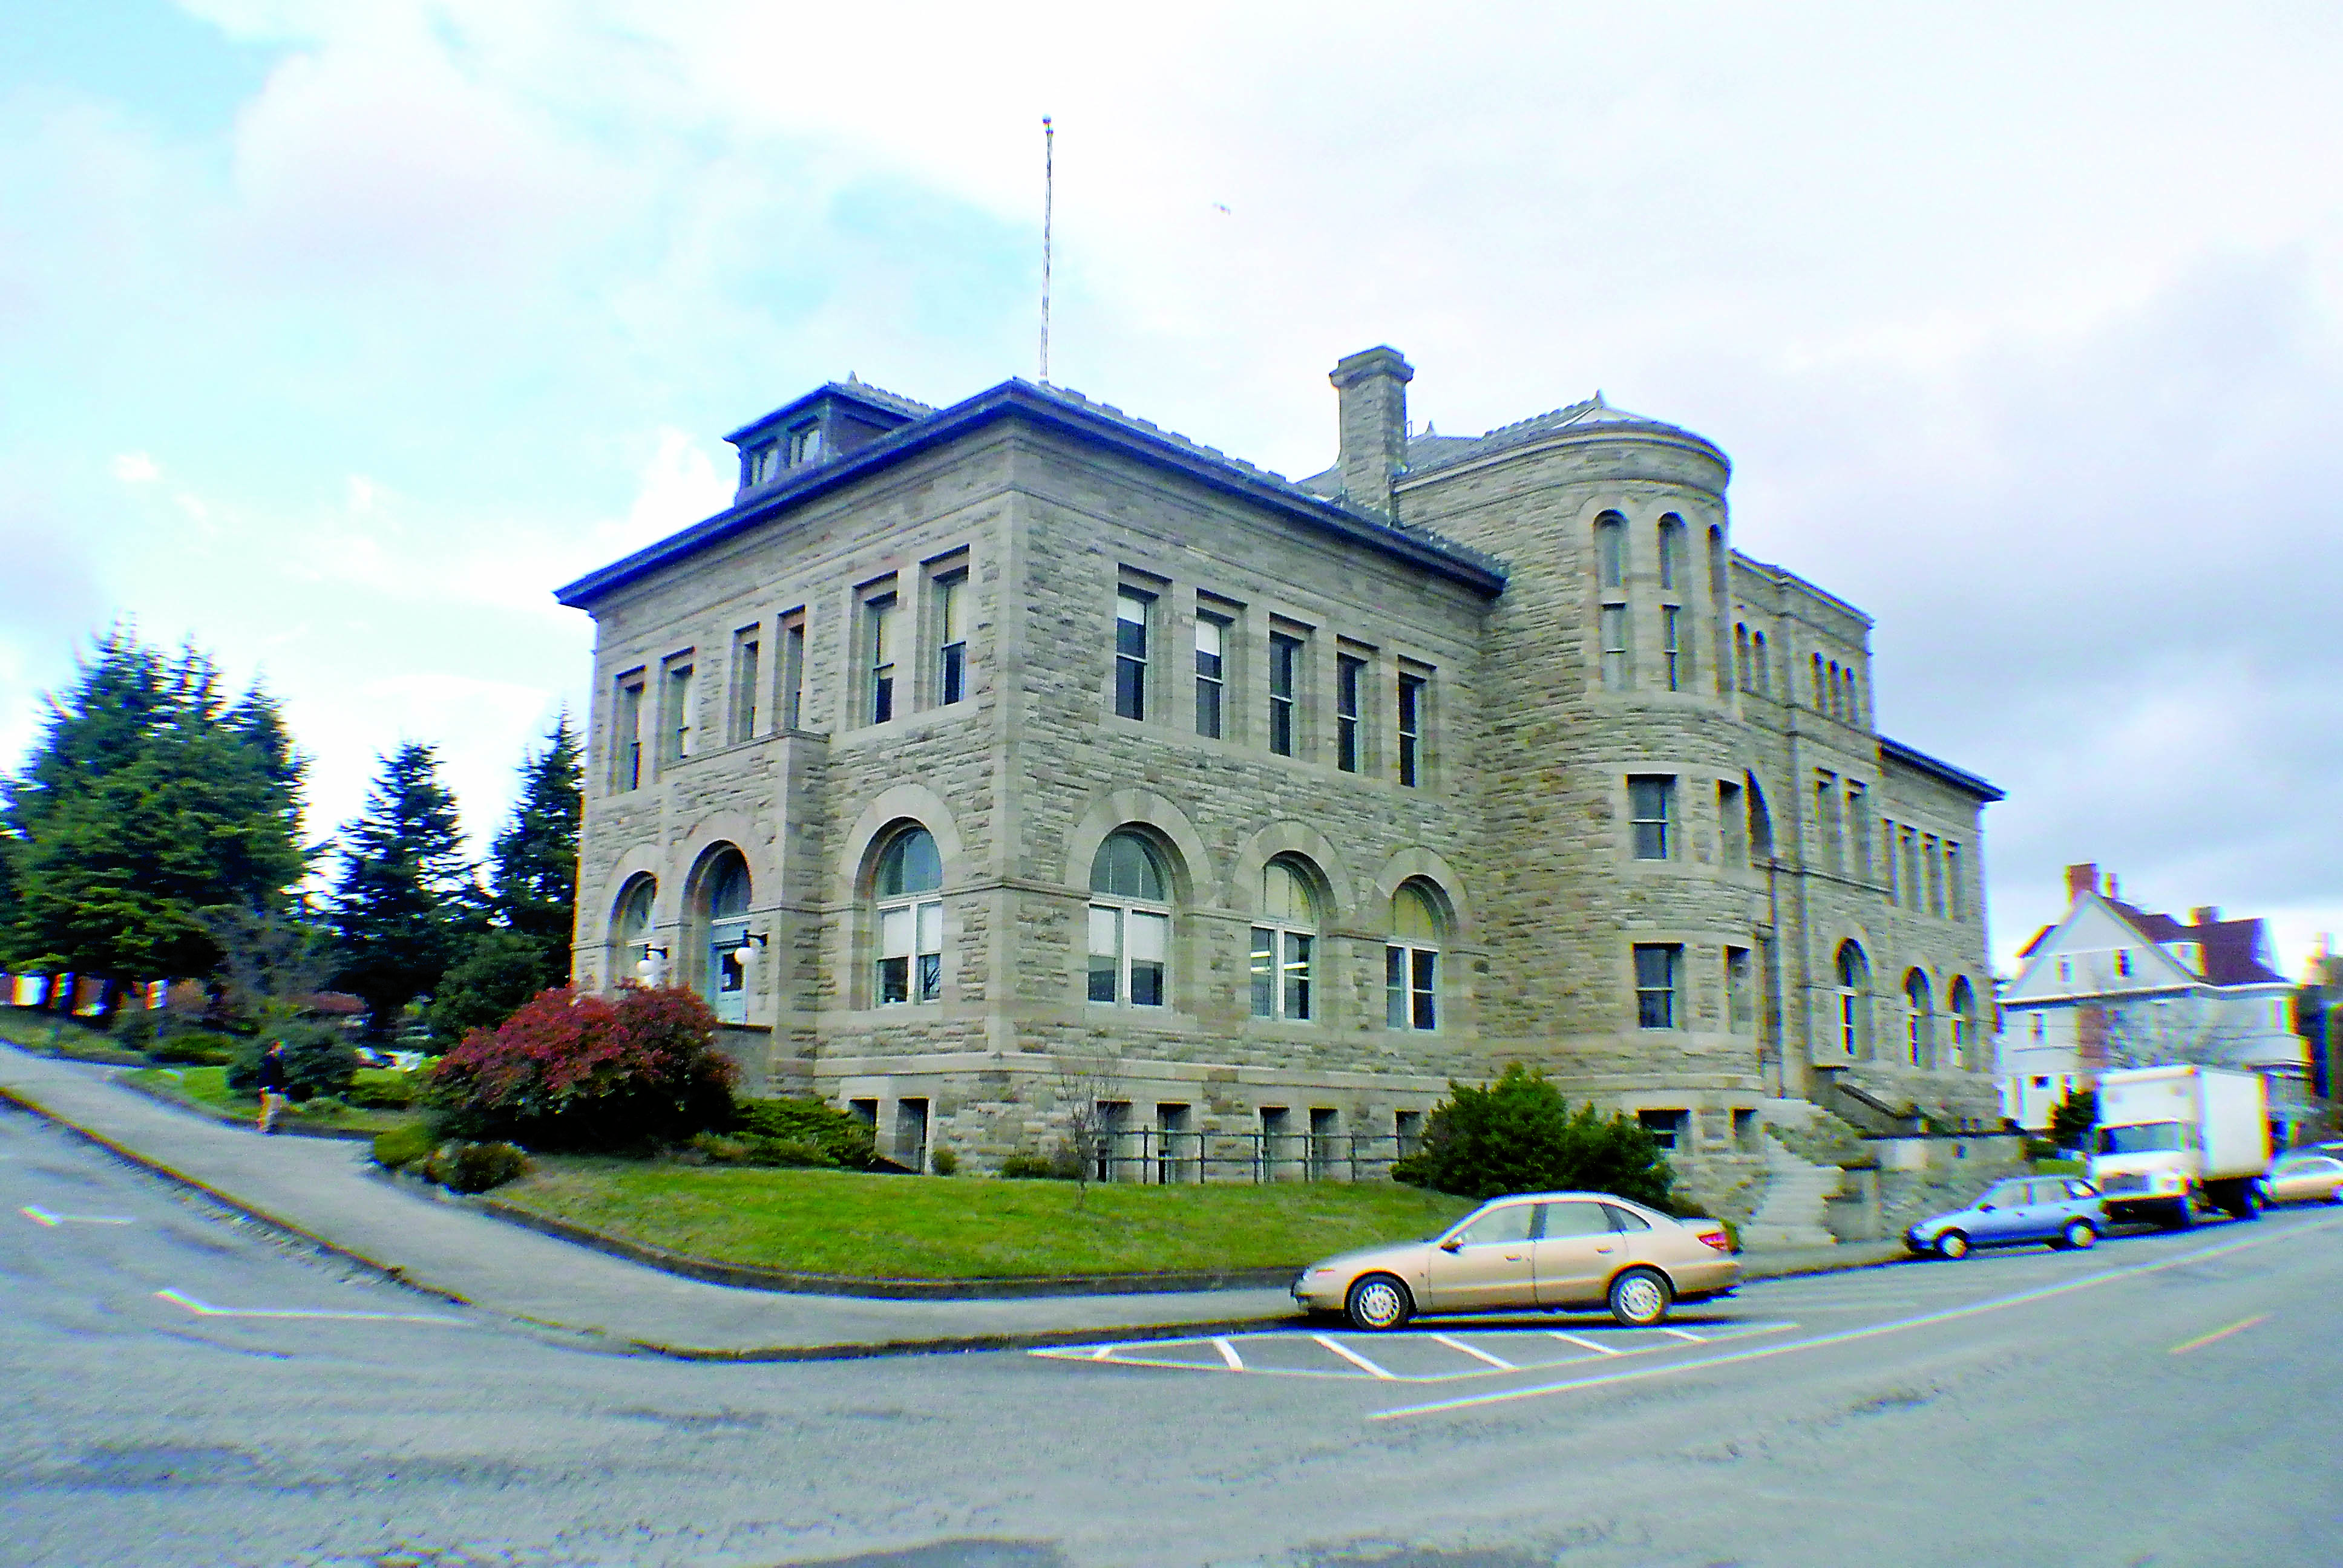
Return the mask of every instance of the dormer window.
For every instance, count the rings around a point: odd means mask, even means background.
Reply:
[[[779,442],[768,441],[752,447],[747,451],[748,484],[752,487],[773,482],[779,475],[781,452]]]
[[[786,439],[787,464],[789,468],[802,467],[820,461],[823,451],[822,431],[819,424],[808,424],[790,429]]]

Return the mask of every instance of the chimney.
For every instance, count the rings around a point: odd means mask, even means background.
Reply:
[[[2094,862],[2068,866],[2066,870],[2066,879],[2070,903],[2080,899],[2084,894],[2096,892],[2098,885],[2098,868]]]
[[[1353,354],[1340,360],[1329,378],[1339,393],[1340,473],[1345,496],[1352,506],[1390,518],[1395,518],[1393,478],[1403,467],[1407,430],[1405,387],[1415,373],[1397,350],[1384,345]]]
[[[2191,914],[2191,925],[2200,927],[2214,925],[2220,922],[2221,915],[2218,907],[2207,906],[2192,909]]]

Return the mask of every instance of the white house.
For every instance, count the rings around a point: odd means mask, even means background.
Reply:
[[[2090,1086],[2104,1069],[2188,1062],[2257,1070],[2268,1078],[2273,1121],[2285,1127],[2308,1116],[2308,1064],[2303,1042],[2294,1031],[2292,983],[2272,967],[2262,920],[2222,920],[2217,908],[2196,908],[2187,923],[2123,902],[2112,875],[2101,890],[2098,867],[2084,864],[2066,868],[2071,906],[2063,919],[2036,934],[2022,951],[2023,970],[2001,990],[1998,1070],[2005,1114],[2030,1130],[2047,1127],[2053,1108],[2073,1089]]]

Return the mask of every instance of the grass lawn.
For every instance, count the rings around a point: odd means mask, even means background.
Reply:
[[[601,1158],[539,1157],[531,1175],[494,1193],[505,1202],[635,1241],[733,1263],[865,1277],[944,1278],[1292,1267],[1347,1248],[1429,1235],[1473,1206],[1466,1201],[1387,1182],[1201,1186],[1093,1185],[1079,1212],[1071,1181],[871,1175],[832,1171],[694,1166]]]
[[[152,1067],[125,1074],[124,1080],[206,1108],[257,1119],[257,1098],[233,1093],[226,1084],[226,1068],[216,1066],[178,1068]],[[332,1105],[322,1110],[293,1104],[283,1115],[284,1121],[378,1132],[416,1120],[410,1111]]]
[[[57,1015],[47,1010],[10,1006],[0,1007],[0,1039],[22,1048],[44,1054],[50,1052],[55,1039],[56,1053],[68,1058],[115,1065],[133,1065],[146,1060],[140,1053],[127,1050],[105,1032],[92,1030],[78,1021],[67,1020],[60,1032]]]

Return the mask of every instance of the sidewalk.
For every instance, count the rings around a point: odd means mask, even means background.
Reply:
[[[685,1279],[538,1233],[376,1174],[365,1143],[307,1138],[264,1139],[246,1128],[200,1119],[109,1081],[111,1070],[47,1059],[0,1044],[0,1096],[93,1139],[119,1155],[273,1226],[420,1290],[539,1327],[578,1334],[604,1346],[706,1360],[824,1359],[914,1351],[942,1352],[1222,1332],[1292,1319],[1292,1303],[1283,1288],[943,1301],[898,1301],[746,1291]],[[1903,1252],[1899,1244],[1872,1244],[1744,1256],[1750,1279],[1862,1266]]]

